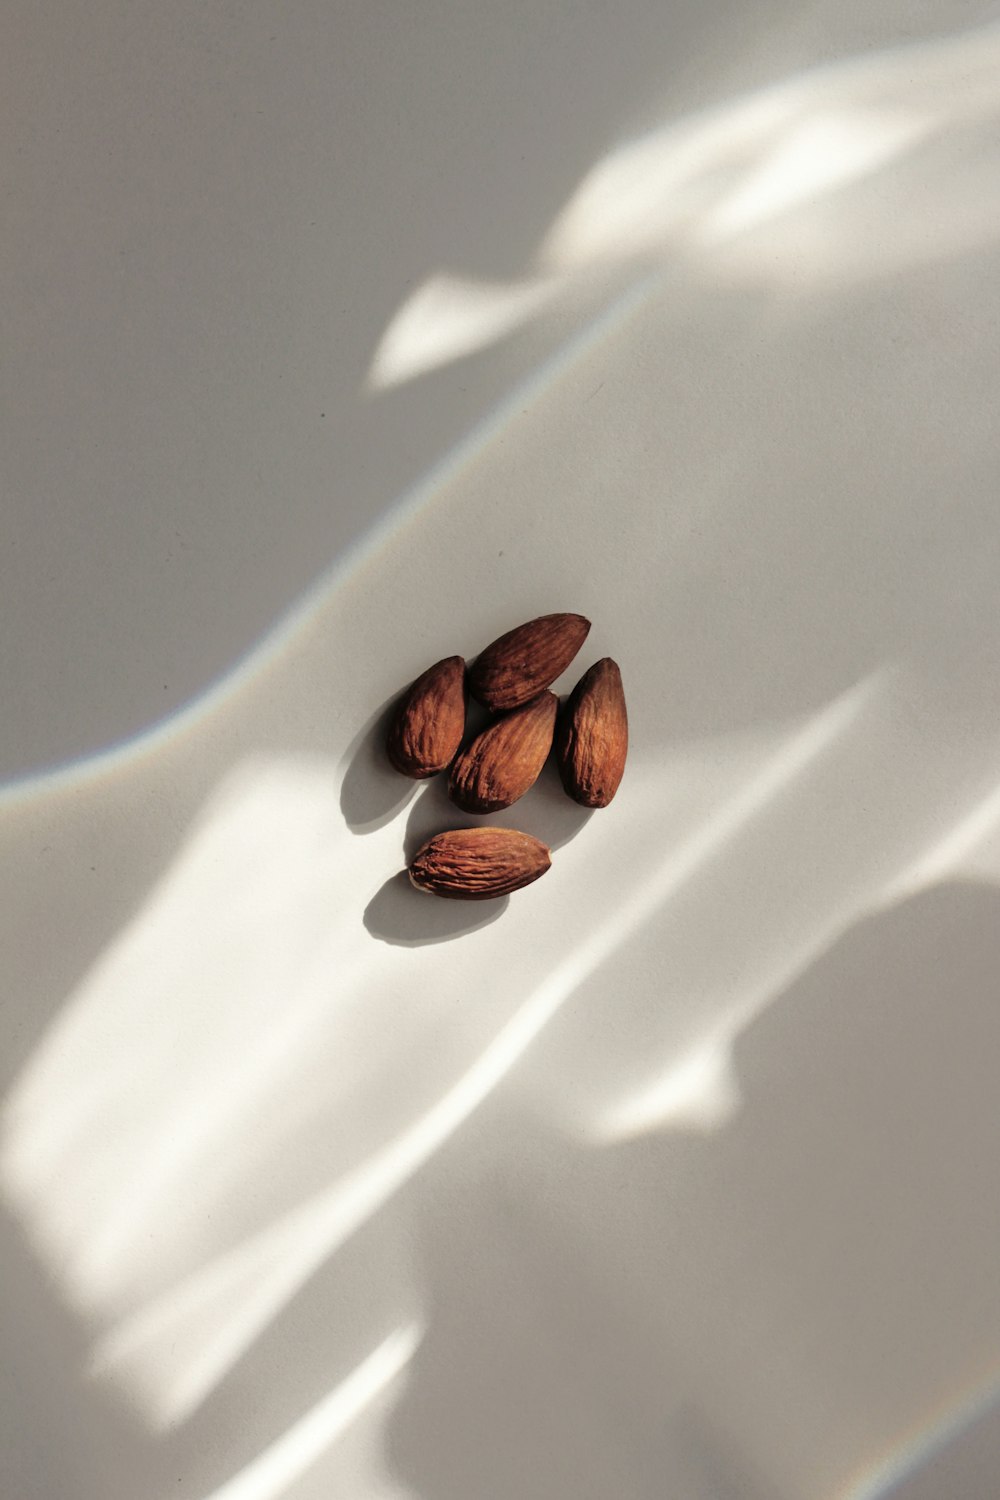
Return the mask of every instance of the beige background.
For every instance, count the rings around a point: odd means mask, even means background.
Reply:
[[[987,6],[591,5],[15,4],[2,63],[4,227],[1,811],[4,1000],[0,1038],[0,1490],[21,1500],[313,1500],[606,1500],[988,1499],[1000,1458],[997,1144],[1000,732],[996,403],[1000,34]],[[595,621],[579,665],[611,653],[621,664],[633,720],[631,764],[614,807],[587,818],[547,774],[507,820],[552,842],[552,874],[494,909],[422,901],[397,876],[419,839],[456,818],[437,786],[409,787],[382,767],[376,742],[385,705],[424,666],[539,612],[566,607]]]

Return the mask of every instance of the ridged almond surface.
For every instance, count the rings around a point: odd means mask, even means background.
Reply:
[[[469,685],[472,696],[492,710],[509,710],[528,702],[549,686],[566,668],[580,649],[590,629],[590,622],[578,614],[558,613],[539,617],[502,635],[482,652],[469,671]]]
[[[558,703],[554,694],[547,690],[529,703],[506,714],[483,730],[455,760],[450,774],[449,793],[453,801],[464,810],[473,813],[490,813],[509,807],[532,786],[540,773],[552,746]]]
[[[391,723],[387,744],[388,756],[395,769],[414,779],[426,779],[447,768],[458,750],[464,733],[467,698],[464,658],[453,655],[436,663],[416,679],[401,700]]]
[[[477,827],[443,832],[430,839],[416,854],[409,867],[410,880],[416,888],[445,898],[467,900],[485,900],[508,894],[535,881],[550,867],[550,850],[533,836],[508,828]]]
[[[582,805],[593,808],[606,807],[614,797],[623,776],[628,746],[627,713],[619,666],[610,658],[604,658],[591,667],[576,686],[561,715],[557,738],[557,755],[560,774],[567,793]]]

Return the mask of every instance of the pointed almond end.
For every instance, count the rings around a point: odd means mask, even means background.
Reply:
[[[497,639],[480,654],[469,673],[470,691],[477,700],[494,711],[509,710],[527,703],[550,685],[567,667],[580,649],[590,630],[590,621],[576,613],[558,613],[539,617],[510,631]]]
[[[456,805],[470,813],[487,814],[503,810],[511,806],[529,790],[540,774],[552,747],[559,701],[550,691],[544,690],[538,696],[519,708],[510,711],[492,722],[466,746],[453,763],[449,779],[449,796]]]
[[[452,656],[436,663],[417,678],[400,700],[390,726],[385,748],[390,762],[399,773],[417,780],[428,779],[448,767],[457,752],[464,732],[468,696],[464,657]]]

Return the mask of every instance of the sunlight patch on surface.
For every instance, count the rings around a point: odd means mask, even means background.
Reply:
[[[932,117],[921,118],[918,114],[858,112],[854,114],[818,116],[791,127],[733,193],[707,216],[699,234],[705,245],[727,240],[797,206],[877,171],[930,131],[935,123]]]
[[[669,1062],[659,1077],[648,1079],[599,1112],[583,1133],[601,1144],[634,1138],[663,1129],[713,1129],[725,1126],[741,1103],[738,1072],[732,1052],[740,1036],[763,1012],[831,949],[858,921],[949,879],[997,877],[997,870],[985,870],[981,852],[1000,831],[1000,789],[995,788],[960,813],[945,832],[934,837],[925,851],[908,860],[901,872],[854,891],[850,899],[825,903],[805,929],[787,941],[766,972],[733,984],[731,995],[719,995],[705,1033],[681,1058]]]
[[[190,1417],[356,1224],[343,1216],[340,1184],[324,1198],[312,1201],[198,1269],[99,1339],[87,1363],[88,1376],[116,1385],[158,1431],[169,1430]]]
[[[90,1309],[118,1299],[125,1285],[143,1287],[146,1266],[165,1249],[161,1236],[149,1233],[167,1203],[176,1203],[174,1235],[197,1231],[190,1205],[227,1180],[231,1162],[266,1125],[268,1106],[284,1077],[297,1070],[318,1024],[326,1026],[357,987],[351,979],[366,950],[352,922],[352,902],[365,863],[378,855],[346,845],[336,783],[327,762],[291,761],[246,764],[230,775],[209,804],[177,860],[58,1016],[4,1103],[0,1123],[0,1184],[67,1285],[72,1302]]]
[[[313,1273],[441,1147],[517,1063],[543,1028],[585,979],[795,778],[849,730],[882,684],[883,674],[876,672],[819,712],[789,736],[756,774],[687,838],[621,906],[546,974],[528,999],[457,1080],[425,1112],[357,1166],[275,1222],[168,1287],[115,1325],[94,1351],[92,1372],[139,1391],[158,1425],[170,1425],[193,1410]],[[706,1078],[687,1080],[689,1113]]]
[[[544,238],[538,259],[542,267],[563,272],[597,262],[619,262],[642,254],[660,253],[689,236],[695,245],[733,236],[887,166],[931,132],[996,112],[1000,106],[995,79],[1000,53],[1000,27],[992,23],[966,33],[845,59],[779,80],[761,90],[665,124],[615,148],[587,174]],[[892,250],[889,242],[878,246],[883,257]]]
[[[710,1033],[677,1062],[670,1063],[661,1077],[634,1090],[625,1099],[604,1110],[588,1132],[599,1145],[613,1144],[666,1130],[711,1131],[727,1127],[742,1105],[742,1094],[733,1050],[740,1036],[785,990],[828,950],[849,928],[861,913],[854,903],[826,917],[821,927],[797,948],[790,947],[774,970],[744,990],[736,989],[723,1015],[713,1018]]]
[[[654,878],[632,896],[621,923],[609,924],[616,933],[624,923],[632,931],[726,844],[780,792],[847,732],[885,684],[886,674],[877,670],[815,714],[804,726],[789,736],[756,774],[714,813],[660,866]],[[588,949],[598,941],[595,936],[584,946]],[[607,930],[601,927],[598,937]]]
[[[256,1236],[198,1270],[111,1331],[95,1348],[90,1372],[142,1392],[143,1401],[158,1426],[171,1426],[193,1411],[312,1274],[428,1160],[504,1077],[578,981],[575,967],[563,966],[515,1016],[453,1087],[410,1128],[341,1179]]]
[[[603,1145],[669,1128],[707,1131],[724,1127],[740,1107],[741,1096],[731,1048],[742,1029],[847,926],[856,913],[853,907],[827,916],[819,934],[812,933],[800,950],[783,953],[780,968],[741,994],[738,989],[724,1014],[713,1018],[710,1031],[654,1079],[633,1090],[625,1098],[602,1110],[584,1133]],[[887,671],[873,673],[785,740],[757,773],[695,832],[658,873],[651,899],[645,890],[640,895],[642,921],[701,866],[729,844],[789,783],[807,769],[850,728],[888,680]]]
[[[1000,785],[979,801],[925,853],[900,875],[886,895],[891,900],[902,900],[938,882],[970,869],[970,873],[978,869],[977,852],[995,836],[1000,826]]]
[[[406,1367],[418,1347],[421,1330],[414,1324],[398,1328],[327,1395],[248,1465],[206,1496],[206,1500],[278,1500],[298,1478],[302,1476]]]
[[[997,113],[996,69],[1000,60],[1000,27],[993,23],[968,32],[845,59],[776,81],[757,91],[664,123],[640,137],[613,147],[585,176],[555,218],[521,280],[486,288],[472,278],[443,273],[429,277],[392,318],[375,353],[369,384],[377,388],[428,369],[486,345],[572,291],[582,277],[621,270],[641,260],[694,256],[699,267],[731,276],[733,258],[711,254],[790,214],[889,168],[926,140]],[[807,226],[798,222],[787,242],[771,237],[764,248],[771,273],[782,280],[803,264],[828,277],[842,253],[852,275],[866,264],[884,267],[926,250],[926,240],[889,213],[875,234],[861,229],[862,251],[847,226],[821,256]],[[1000,212],[976,211],[966,231],[974,239],[1000,230]],[[759,246],[742,270],[758,274],[762,263]],[[954,248],[950,230],[939,238],[945,252]],[[918,216],[925,237],[930,219]]]
[[[606,1113],[596,1126],[595,1134],[602,1143],[624,1142],[663,1128],[708,1132],[723,1127],[740,1108],[740,1093],[728,1038],[706,1042],[670,1066],[663,1077]]]
[[[554,287],[549,281],[502,284],[471,281],[442,274],[429,279],[403,304],[386,329],[374,355],[368,379],[369,388],[376,391],[389,388],[465,356],[501,339],[533,316],[550,300]]]

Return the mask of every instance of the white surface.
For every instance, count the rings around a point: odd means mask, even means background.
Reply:
[[[998,1256],[1000,793],[997,435],[1000,33],[987,6],[546,6],[70,5],[17,1],[8,17],[3,94],[5,180],[2,914],[5,987],[0,1118],[1,1491],[22,1500],[270,1499],[489,1500],[812,1500],[992,1496],[1000,1453]],[[383,705],[424,666],[542,611],[567,608],[595,621],[579,666],[612,653],[625,675],[634,741],[614,806],[587,818],[547,775],[508,819],[553,843],[553,872],[497,911],[411,896],[394,875],[419,837],[458,819],[436,785],[409,788],[380,764],[375,740]]]

